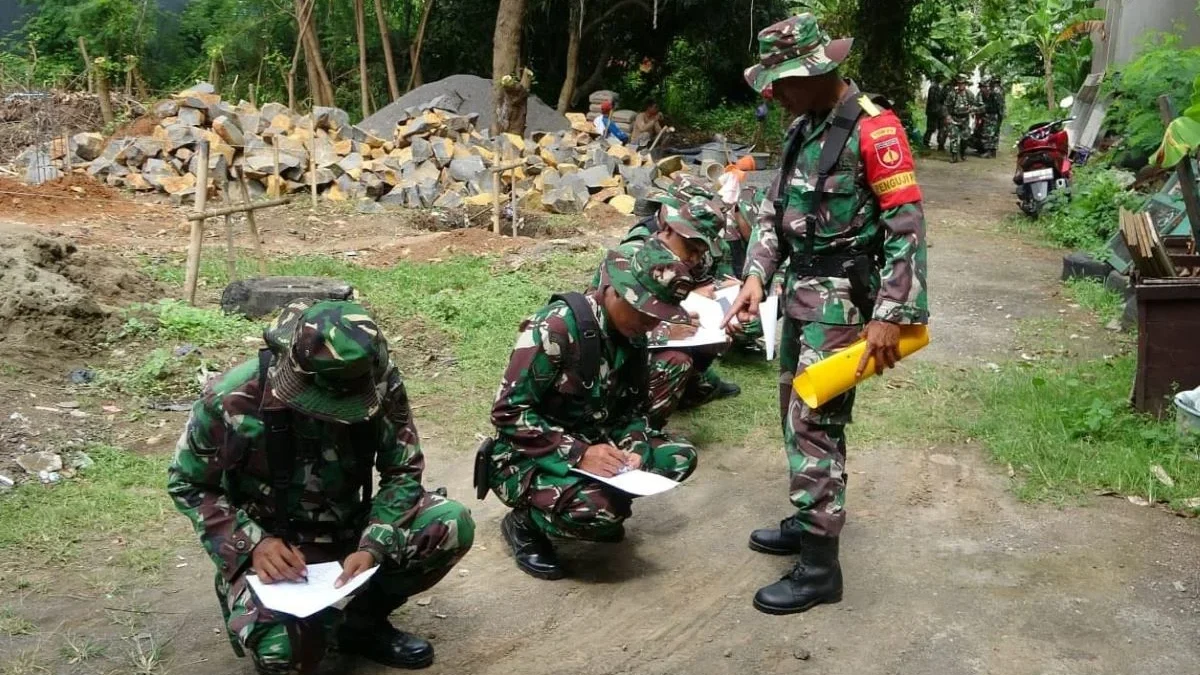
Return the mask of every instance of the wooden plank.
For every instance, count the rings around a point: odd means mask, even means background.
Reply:
[[[263,201],[245,205],[236,205],[228,207],[224,207],[201,213],[197,213],[187,216],[187,221],[196,221],[214,217],[219,217],[228,214],[238,213],[284,205],[290,203],[293,199],[292,195],[276,199]]]

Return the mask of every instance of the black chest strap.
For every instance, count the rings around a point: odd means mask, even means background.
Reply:
[[[288,503],[292,477],[295,466],[295,451],[291,422],[291,415],[288,409],[266,409],[262,402],[266,400],[267,375],[273,356],[271,349],[264,348],[259,350],[258,367],[258,381],[260,396],[260,416],[264,427],[265,445],[272,498],[272,533],[290,544],[296,542],[288,512]]]
[[[576,291],[552,295],[551,302],[562,301],[567,304],[575,320],[579,333],[579,342],[577,346],[578,360],[572,366],[574,371],[581,379],[585,387],[589,388],[594,384],[599,373],[602,349],[600,327],[585,295]]]

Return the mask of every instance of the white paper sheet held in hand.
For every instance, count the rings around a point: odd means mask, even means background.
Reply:
[[[330,606],[344,598],[367,582],[380,567],[376,566],[361,573],[340,588],[334,588],[334,583],[343,571],[342,565],[336,562],[307,565],[308,583],[284,581],[266,585],[257,575],[248,575],[247,580],[261,603],[269,609],[301,618],[306,618]]]
[[[766,353],[766,360],[770,361],[774,360],[777,342],[779,295],[772,295],[761,303],[759,309],[759,314],[764,336],[764,345]]]
[[[727,333],[720,325],[737,294],[738,287],[731,287],[717,292],[715,300],[691,292],[680,304],[684,310],[699,317],[699,328],[692,337],[676,340],[670,340],[664,345],[656,345],[655,348],[670,348],[693,347],[725,343],[728,339]]]
[[[629,470],[612,477],[603,477],[577,469],[572,469],[572,471],[606,484],[624,492],[637,496],[648,496],[662,493],[677,487],[679,483],[663,476],[645,471],[639,470]]]

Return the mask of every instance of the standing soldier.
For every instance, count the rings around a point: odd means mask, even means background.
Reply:
[[[924,216],[911,151],[899,119],[879,100],[860,93],[855,83],[842,79],[837,68],[850,51],[852,39],[831,41],[807,12],[760,31],[760,64],[746,71],[746,79],[756,91],[773,84],[776,100],[799,118],[789,132],[782,169],[760,211],[750,247],[744,287],[725,320],[749,320],[758,313],[765,286],[782,263],[791,258],[786,275],[781,353],[780,404],[790,471],[790,500],[797,511],[775,528],[755,530],[750,537],[751,549],[775,555],[800,554],[799,563],[779,581],[758,590],[753,605],[764,613],[783,614],[801,612],[821,603],[838,602],[842,596],[842,575],[838,559],[839,537],[844,523],[846,441],[845,425],[851,421],[853,390],[814,410],[805,405],[791,387],[796,373],[865,336],[867,349],[859,371],[872,356],[880,372],[896,364],[901,324],[926,323],[928,316],[925,276]]]
[[[168,491],[179,510],[191,520],[216,568],[216,588],[232,646],[239,656],[249,649],[260,675],[313,673],[329,645],[395,668],[421,668],[431,664],[435,655],[428,641],[393,628],[387,617],[413,594],[431,588],[467,553],[473,542],[474,524],[465,506],[424,490],[420,482],[424,463],[404,384],[390,359],[384,334],[361,306],[348,302],[295,302],[264,335],[267,345],[258,355],[213,381],[193,409],[169,470]],[[262,607],[246,578],[253,573],[266,583],[305,580],[307,563],[342,562],[338,586],[376,566],[382,567],[341,613],[331,608],[302,620]],[[373,498],[374,469],[379,469],[379,487]]]
[[[946,95],[944,107],[944,118],[947,131],[951,156],[951,163],[965,160],[965,154],[968,139],[971,133],[970,116],[976,106],[974,98],[967,86],[967,79],[965,75],[959,74],[954,81],[954,88]]]
[[[928,89],[926,103],[926,112],[927,128],[924,136],[923,143],[927,148],[932,148],[931,141],[934,134],[938,136],[938,151],[944,151],[946,143],[946,132],[944,116],[944,98],[947,88],[936,81],[932,81]]]
[[[996,158],[1003,118],[1005,113],[1005,99],[1000,77],[994,75],[989,81],[989,85],[984,91],[982,97],[982,106],[984,119],[983,126],[982,148],[985,156],[991,158]]]
[[[480,448],[476,460],[476,487],[489,486],[512,511],[502,520],[501,531],[520,569],[539,579],[559,579],[565,575],[549,536],[610,543],[623,540],[623,523],[631,514],[631,496],[573,470],[608,478],[628,468],[639,468],[682,482],[696,467],[696,449],[684,439],[671,436],[652,426],[646,417],[649,358],[645,336],[661,322],[684,322],[688,317],[678,304],[694,286],[685,264],[655,238],[631,255],[613,249],[604,263],[604,284],[585,295],[576,293],[557,296],[522,324],[491,413],[498,437]]]

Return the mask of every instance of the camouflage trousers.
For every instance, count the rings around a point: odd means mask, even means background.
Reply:
[[[346,613],[358,612],[374,617],[385,618],[410,596],[432,587],[453,568],[472,546],[475,526],[469,511],[464,505],[431,493],[424,493],[416,518],[407,529],[396,529],[404,538],[398,558],[384,560],[379,570],[346,607]],[[237,652],[249,651],[259,674],[283,675],[312,673],[335,641],[336,629],[341,625],[342,613],[334,609],[326,610],[304,619],[278,614],[260,605],[243,574],[229,583],[217,574],[217,593],[224,605],[228,630]],[[340,561],[358,548],[355,540],[333,544],[305,544],[300,547],[308,563]]]
[[[622,531],[623,522],[631,515],[632,496],[574,473],[561,477],[538,470],[530,459],[522,458],[513,464],[493,472],[492,487],[497,496],[510,508],[529,508],[534,523],[545,533],[557,537],[596,541],[613,541]],[[697,464],[696,448],[684,439],[652,431],[648,443],[638,443],[634,451],[642,457],[642,469],[682,482],[693,473]],[[624,449],[626,444],[617,443]]]
[[[990,115],[985,115],[982,127],[981,140],[982,149],[986,152],[991,152],[997,150],[998,146],[1002,120],[999,115]]]
[[[961,157],[965,155],[966,150],[966,146],[970,138],[971,132],[969,128],[969,117],[950,117],[945,125],[948,149],[952,157]]]
[[[717,356],[710,354],[698,353],[690,351],[663,349],[652,352],[648,387],[649,399],[648,415],[653,426],[660,429],[665,426],[671,414],[681,408],[696,407],[710,401],[721,381],[711,365]]]
[[[789,466],[789,494],[791,502],[797,509],[796,520],[803,529],[819,536],[838,537],[845,521],[846,453],[845,426],[851,422],[855,393],[853,389],[816,409],[808,407],[794,392],[791,381],[808,366],[855,342],[862,332],[862,325],[840,325],[797,321],[789,318],[784,320],[780,350],[781,370],[779,385],[779,401],[785,448]]]

